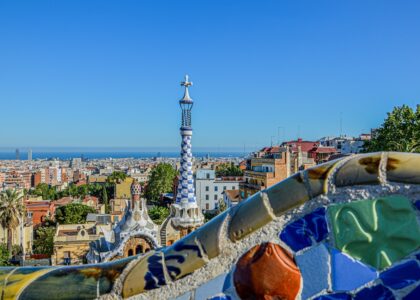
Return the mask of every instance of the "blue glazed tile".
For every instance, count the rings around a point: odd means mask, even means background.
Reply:
[[[306,299],[320,292],[329,288],[328,278],[329,274],[329,259],[330,259],[328,250],[324,244],[320,244],[316,246],[309,249],[303,253],[297,255],[295,259],[298,266],[300,270],[303,281],[303,286],[301,294],[301,299]]]
[[[384,300],[394,300],[395,298],[392,293],[389,289],[382,285],[378,285],[373,287],[367,288],[365,288],[361,290],[355,295],[354,299],[357,300],[377,299]]]
[[[191,300],[192,294],[191,292],[188,292],[182,295],[177,297],[178,298],[172,299],[170,300]]]
[[[334,291],[349,291],[358,288],[371,281],[376,279],[378,275],[377,271],[373,268],[366,265],[360,262],[333,248],[331,251],[331,260],[332,282],[332,287]]]
[[[230,296],[226,295],[222,294],[224,295],[217,295],[211,298],[208,298],[208,300],[230,300],[231,298]],[[196,299],[198,300],[198,298]]]
[[[403,299],[404,300],[416,300],[420,299],[420,285],[418,286],[412,291],[406,295]]]
[[[319,296],[313,299],[314,300],[351,300],[351,296],[349,294],[343,293],[336,293],[334,294],[327,294]]]
[[[155,254],[155,255],[150,256],[147,261],[148,263],[148,271],[145,275],[144,279],[145,281],[145,290],[149,290],[157,288],[166,284],[166,280],[164,274],[164,268],[162,262],[162,255]]]
[[[416,261],[412,260],[402,264],[395,266],[380,274],[380,278],[385,285],[393,289],[401,289],[414,283],[420,279],[420,268]]]
[[[317,242],[324,240],[328,234],[328,230],[326,221],[325,216],[325,208],[321,207],[300,219],[297,220],[287,225],[283,230],[280,235],[280,239],[286,243],[295,252],[310,246]]]
[[[417,209],[420,210],[420,200],[419,200],[414,203]]]
[[[218,296],[218,295],[222,295],[224,283],[226,279],[227,275],[226,273],[221,275],[220,275],[198,287],[195,292],[195,299],[207,299]]]

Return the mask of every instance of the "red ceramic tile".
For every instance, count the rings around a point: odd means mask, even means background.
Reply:
[[[243,299],[262,299],[266,300],[275,299],[295,299],[299,292],[301,283],[301,277],[300,272],[291,256],[288,252],[278,245],[273,243],[266,243],[256,246],[251,249],[241,257],[237,263],[234,275],[234,282],[237,294]]]

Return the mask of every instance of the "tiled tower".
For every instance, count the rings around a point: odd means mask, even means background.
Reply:
[[[138,202],[140,201],[141,191],[142,189],[140,184],[137,180],[133,180],[133,182],[131,186],[132,204],[132,208],[134,208],[135,204],[133,204],[137,201]]]
[[[182,112],[182,122],[180,130],[182,139],[181,148],[181,155],[180,174],[176,200],[174,204],[171,207],[172,223],[174,226],[182,231],[183,235],[190,232],[203,224],[204,218],[197,204],[196,200],[192,167],[192,162],[191,139],[192,135],[191,118],[191,111],[193,104],[193,100],[190,98],[188,89],[193,83],[188,81],[188,76],[186,74],[185,79],[180,85],[185,87],[184,97],[179,101]]]

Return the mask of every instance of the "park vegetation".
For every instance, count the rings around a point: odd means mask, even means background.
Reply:
[[[372,139],[365,144],[364,152],[388,151],[411,152],[420,152],[420,105],[417,105],[416,110],[406,105],[394,108],[393,111],[388,113],[386,118],[381,126],[373,132]]]

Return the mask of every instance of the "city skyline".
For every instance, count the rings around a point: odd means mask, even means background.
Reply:
[[[145,3],[129,1],[123,3],[92,1],[88,3],[82,1],[60,2],[2,1],[0,5],[0,101],[3,113],[0,122],[0,147],[16,148],[57,147],[169,147],[178,148],[178,100],[183,96],[179,83],[187,72],[195,84],[190,94],[194,100],[194,148],[235,148],[241,151],[244,147],[254,149],[278,140],[290,140],[299,137],[310,140],[342,133],[354,136],[379,126],[393,106],[405,104],[413,106],[419,103],[420,93],[417,83],[420,78],[420,63],[417,58],[420,41],[415,29],[420,27],[419,4],[410,0],[403,4],[390,1],[335,3],[328,1],[316,2],[242,1],[240,5],[221,1],[201,2],[184,1],[182,5],[168,1]]]

